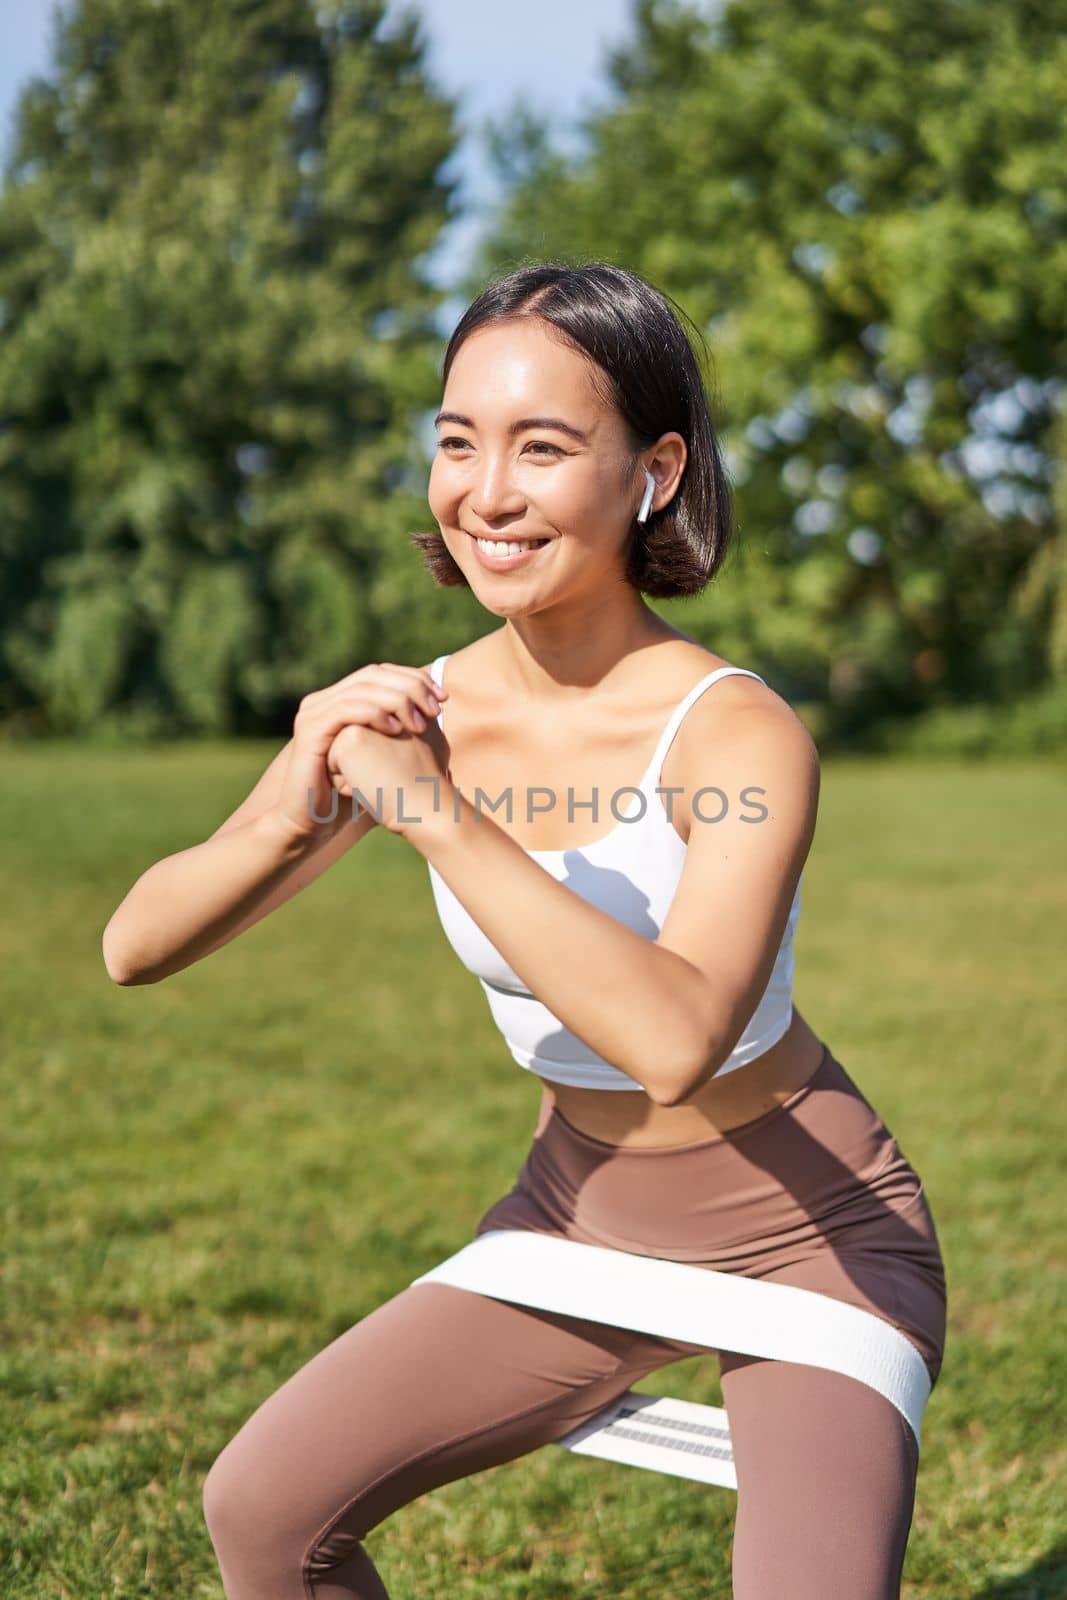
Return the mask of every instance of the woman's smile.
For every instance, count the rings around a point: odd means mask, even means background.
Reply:
[[[528,564],[536,558],[539,552],[555,541],[548,538],[536,540],[524,540],[482,539],[470,533],[472,545],[482,566],[491,571],[509,571]]]

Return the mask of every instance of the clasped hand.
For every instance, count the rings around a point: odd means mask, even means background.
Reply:
[[[428,670],[387,662],[368,664],[330,685],[303,696],[296,715],[283,779],[273,809],[290,838],[316,845],[345,827],[347,820],[337,802],[337,792],[350,798],[355,787],[366,799],[374,819],[394,832],[403,833],[413,815],[432,817],[436,784],[416,781],[421,778],[447,780],[447,743],[436,719],[440,703],[449,692],[435,684]],[[358,815],[366,814],[359,799],[352,810]]]
[[[358,791],[357,806],[370,806],[380,824],[401,837],[432,819],[450,801],[445,799],[448,785],[444,740],[437,722],[429,722],[424,731],[381,732],[371,726],[348,724],[334,737],[327,754],[327,767],[334,785],[344,797]]]

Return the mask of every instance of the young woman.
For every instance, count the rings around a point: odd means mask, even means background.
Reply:
[[[800,719],[756,673],[729,664],[659,618],[642,598],[698,593],[721,565],[729,538],[730,498],[696,360],[668,301],[638,276],[606,264],[525,267],[490,285],[460,320],[448,346],[429,501],[440,532],[414,535],[438,584],[468,584],[501,626],[427,667],[375,663],[304,699],[290,740],[237,811],[207,841],[150,869],[111,919],[104,952],[117,982],[155,981],[217,948],[289,898],[375,825],[385,826],[423,855],[448,940],[480,981],[515,1061],[542,1081],[540,1116],[514,1189],[488,1210],[475,1231],[524,1230],[805,1289],[872,1314],[905,1335],[936,1382],[944,1350],[946,1290],[939,1244],[921,1181],[878,1114],[790,998],[801,873],[816,825],[818,755]],[[558,1440],[654,1369],[707,1348],[431,1282],[415,1282],[336,1339],[260,1405],[214,1462],[204,1485],[205,1514],[229,1600],[380,1600],[388,1593],[360,1541],[391,1512],[431,1488]],[[824,1366],[717,1351],[739,1485],[732,1563],[737,1600],[889,1600],[897,1595],[914,1499],[919,1446],[899,1409],[876,1388]]]

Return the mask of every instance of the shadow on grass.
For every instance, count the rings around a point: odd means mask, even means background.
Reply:
[[[1043,1559],[1016,1576],[994,1584],[975,1594],[975,1600],[1060,1600],[1067,1592],[1067,1540],[1059,1544]]]

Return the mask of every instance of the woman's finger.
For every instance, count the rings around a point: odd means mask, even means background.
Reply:
[[[352,693],[324,702],[306,714],[306,726],[321,748],[326,748],[340,730],[349,725],[369,726],[381,732],[394,733],[409,728],[414,732],[421,732],[425,724],[419,725],[413,718],[414,709],[406,692],[363,685],[358,694]]]
[[[372,688],[364,685],[358,695],[341,696],[322,708],[323,725],[338,731],[347,724],[372,725],[383,731],[400,731],[405,728],[417,733],[424,731],[427,724],[427,717],[406,689],[387,687]],[[427,713],[430,720],[436,720],[438,708],[433,699],[427,699]]]
[[[361,688],[371,685],[409,688],[413,697],[431,715],[436,717],[439,706],[434,703],[447,698],[448,691],[438,686],[428,669],[420,669],[389,663],[373,663],[359,669],[317,693],[324,696],[348,692],[357,685]]]

